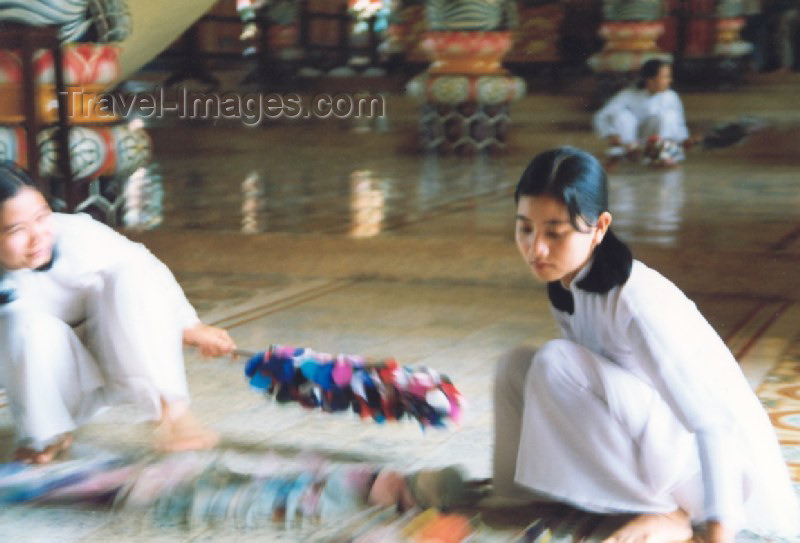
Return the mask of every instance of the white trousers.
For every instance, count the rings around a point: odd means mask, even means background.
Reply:
[[[18,441],[40,448],[61,434],[73,430],[103,407],[111,404],[132,403],[142,408],[147,417],[157,419],[161,413],[161,401],[189,401],[182,350],[182,324],[171,297],[164,294],[170,290],[158,286],[175,279],[166,270],[143,259],[134,259],[116,268],[99,273],[85,288],[66,289],[48,280],[47,272],[35,272],[42,288],[49,296],[36,298],[36,292],[26,292],[17,300],[0,308],[0,384],[5,386],[16,427]],[[60,318],[67,305],[75,315],[75,308],[80,307],[85,321],[75,329]]]
[[[623,144],[629,144],[638,142],[642,145],[650,136],[657,136],[662,139],[669,139],[678,142],[682,140],[681,124],[682,120],[675,111],[666,111],[655,114],[640,120],[631,112],[625,109],[621,109],[613,114],[611,120],[612,132],[620,137]]]
[[[494,389],[495,427],[494,471],[493,484],[498,494],[514,497],[548,498],[564,502],[585,510],[601,513],[626,512],[670,512],[680,508],[696,520],[703,517],[703,496],[696,442],[691,434],[684,429],[654,389],[622,368],[577,344],[566,340],[552,340],[539,349],[519,348],[504,355],[498,363]]]

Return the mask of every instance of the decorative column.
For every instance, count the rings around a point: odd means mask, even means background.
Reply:
[[[725,79],[736,79],[746,70],[746,62],[754,47],[750,44],[741,39],[740,33],[746,22],[743,3],[739,0],[717,0],[715,27],[715,41],[713,51],[721,77]]]
[[[603,49],[589,58],[588,64],[597,76],[596,99],[600,103],[621,88],[633,82],[641,65],[648,60],[656,58],[672,61],[672,55],[660,49],[656,42],[665,31],[663,0],[604,0],[603,5],[604,22],[600,25],[599,34],[605,41]]]
[[[78,10],[80,2],[61,0],[57,4],[77,8],[72,11],[57,11],[44,2],[32,1],[26,11],[0,10],[0,23],[7,21],[34,26],[54,24],[61,27],[60,35],[64,77],[67,90],[67,112],[69,163],[74,183],[59,177],[59,146],[56,139],[58,114],[53,55],[48,51],[38,51],[34,57],[32,79],[36,102],[35,117],[42,122],[35,136],[39,159],[38,166],[39,177],[50,185],[60,207],[69,212],[87,212],[99,220],[115,226],[152,227],[159,222],[153,217],[160,214],[160,191],[149,185],[158,181],[148,175],[148,166],[151,156],[151,142],[140,121],[123,119],[110,108],[111,95],[102,93],[115,84],[120,75],[119,48],[113,43],[123,40],[130,32],[130,19],[123,2],[91,3]],[[0,160],[10,160],[26,167],[32,154],[25,144],[29,140],[22,121],[29,112],[23,112],[19,98],[25,76],[19,53],[13,49],[0,50]],[[95,37],[97,43],[76,43],[88,33]],[[51,18],[59,14],[72,19]],[[143,207],[156,207],[143,213]]]
[[[422,47],[432,61],[427,70],[410,81],[406,91],[421,102],[420,126],[422,146],[427,150],[466,153],[482,150],[496,150],[505,148],[510,118],[510,103],[526,94],[526,87],[523,80],[508,73],[501,65],[502,59],[512,46],[512,33],[507,29],[515,23],[515,2],[502,0],[427,0],[426,11],[429,31],[424,34]]]
[[[684,2],[677,0],[666,0],[670,16],[668,20],[668,31],[661,41],[662,46],[674,52],[679,73],[682,79],[716,85],[722,82],[736,80],[745,69],[752,46],[741,39],[740,32],[746,22],[743,3],[739,0],[699,0],[692,2]]]

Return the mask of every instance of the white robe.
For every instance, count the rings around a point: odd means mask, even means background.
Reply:
[[[169,270],[142,245],[135,243],[86,215],[68,215],[55,213],[54,218],[56,240],[52,268],[44,271],[26,269],[3,272],[0,290],[14,293],[15,300],[0,306],[0,386],[6,387],[19,441],[40,448],[61,434],[73,430],[105,405],[120,403],[137,404],[149,418],[158,418],[161,411],[161,401],[189,401],[183,363],[182,331],[200,321]]]
[[[800,509],[771,423],[728,348],[688,298],[673,283],[636,260],[628,281],[604,294],[589,293],[576,286],[590,266],[585,267],[571,284],[574,313],[552,310],[565,338],[549,342],[537,351],[517,351],[501,362],[495,392],[498,439],[495,454],[495,471],[509,480],[508,459],[515,458],[514,481],[525,489],[596,512],[668,512],[682,507],[696,523],[715,518],[737,529],[749,529],[762,534],[800,536]]]
[[[654,135],[664,139],[669,139],[680,143],[687,139],[689,134],[684,115],[684,111],[680,98],[674,90],[670,89],[654,94],[644,89],[634,88],[625,88],[610,99],[593,117],[594,128],[598,136],[605,138],[614,135],[619,136],[623,144],[639,143],[644,144],[649,137]]]

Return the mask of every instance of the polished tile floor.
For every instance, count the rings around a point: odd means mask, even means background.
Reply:
[[[386,119],[364,123],[350,120],[275,121],[253,129],[237,123],[166,122],[149,127],[164,188],[163,223],[153,231],[132,232],[170,266],[205,320],[228,328],[242,349],[259,350],[272,343],[309,346],[318,350],[396,356],[402,363],[429,365],[450,376],[469,400],[467,415],[459,429],[422,432],[412,424],[390,427],[271,405],[247,388],[241,375],[241,364],[188,357],[188,372],[197,412],[224,435],[223,448],[252,451],[313,451],[390,464],[404,469],[460,462],[476,477],[488,476],[491,451],[491,406],[488,393],[493,361],[504,349],[519,343],[541,343],[555,334],[543,288],[532,280],[514,251],[512,188],[525,165],[535,152],[568,143],[600,153],[601,147],[590,132],[590,114],[583,105],[590,82],[576,78],[557,93],[536,90],[512,107],[513,122],[508,151],[492,156],[430,156],[416,146],[416,103],[398,93],[387,93]],[[685,166],[667,172],[624,163],[610,174],[616,232],[631,242],[637,256],[670,277],[693,298],[737,356],[772,414],[796,481],[800,482],[800,355],[800,307],[797,283],[800,254],[800,111],[797,107],[798,77],[761,76],[734,90],[683,94],[691,129],[699,134],[715,124],[745,116],[759,117],[767,126],[739,146],[715,150],[693,149]],[[19,541],[127,541],[131,540],[196,541],[236,539],[301,540],[308,537],[279,530],[246,534],[217,526],[189,530],[110,521],[104,514],[20,508],[0,512],[0,541],[11,534]],[[79,446],[147,453],[146,428],[127,424],[129,413],[112,411],[77,434]],[[509,541],[516,530],[484,530],[479,540]],[[0,409],[0,435],[3,447],[11,446],[8,413]]]

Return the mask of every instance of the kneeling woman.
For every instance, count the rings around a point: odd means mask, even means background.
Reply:
[[[661,166],[673,166],[684,159],[683,147],[692,143],[686,124],[683,105],[677,93],[670,88],[672,77],[671,65],[660,59],[651,59],[643,64],[640,70],[640,79],[636,86],[621,90],[604,105],[593,117],[594,128],[597,134],[606,139],[609,145],[606,154],[613,159],[625,155],[633,159],[643,158],[645,162]]]
[[[613,217],[608,212],[606,175],[597,160],[589,154],[566,146],[537,155],[522,175],[516,190],[516,240],[519,251],[537,279],[546,282],[552,310],[564,338],[548,342],[537,350],[520,348],[505,355],[499,363],[495,384],[495,427],[494,484],[496,493],[514,497],[559,500],[589,511],[604,513],[633,512],[639,515],[612,536],[611,541],[677,541],[692,537],[692,524],[706,524],[709,542],[731,541],[737,529],[794,536],[800,534],[800,511],[771,423],[726,345],[683,293],[659,273],[632,258],[631,252],[609,229]]]
[[[189,412],[189,397],[184,370],[182,344],[195,345],[208,357],[231,353],[236,346],[225,330],[202,324],[169,270],[146,249],[87,216],[54,213],[28,174],[7,162],[0,165],[0,385],[6,388],[20,446],[15,455],[18,460],[37,463],[48,462],[71,444],[71,432],[104,406],[128,402],[139,406],[147,416],[160,421],[156,435],[158,447],[168,450],[207,448],[216,444],[217,434],[201,425]]]

